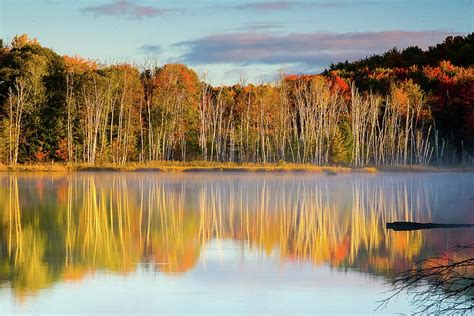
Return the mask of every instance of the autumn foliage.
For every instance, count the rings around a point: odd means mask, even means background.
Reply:
[[[193,70],[182,64],[155,65],[141,70],[130,64],[105,65],[79,56],[61,56],[25,35],[16,36],[10,45],[0,49],[0,140],[0,162],[8,164],[53,161],[89,164],[139,162],[158,160],[202,160],[244,162],[288,162],[361,166],[375,164],[454,164],[471,162],[474,146],[474,70],[471,53],[473,34],[463,37],[449,37],[444,42],[425,51],[415,47],[400,51],[396,49],[355,62],[332,65],[322,74],[306,75],[286,74],[278,82],[256,85],[252,84],[214,87],[203,81]]]

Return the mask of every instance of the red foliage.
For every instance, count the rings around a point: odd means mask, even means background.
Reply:
[[[35,155],[35,159],[36,157],[37,161],[42,162],[48,157],[49,153],[49,152],[43,150],[42,146],[39,146],[37,153]]]
[[[404,68],[395,68],[394,67],[393,72],[396,78],[400,80],[404,80],[408,78],[409,73],[413,71],[412,69]]]
[[[350,87],[348,83],[342,78],[336,75],[336,76],[333,77],[333,81],[334,85],[336,88],[336,90],[338,90],[342,92],[346,92],[350,91]]]
[[[322,76],[318,75],[298,74],[292,74],[290,75],[286,75],[284,78],[284,80],[288,82],[303,81],[309,81],[315,78],[320,77]]]
[[[55,151],[57,157],[63,161],[67,161],[68,157],[67,143],[67,139],[65,138],[63,138],[59,141],[58,146],[59,148]]]

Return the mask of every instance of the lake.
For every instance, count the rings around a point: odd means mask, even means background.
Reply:
[[[0,174],[0,315],[68,313],[93,314],[177,314],[181,313],[228,314],[302,314],[355,313],[372,314],[377,306],[377,301],[386,297],[392,279],[415,261],[449,251],[453,246],[474,243],[474,228],[442,229],[394,232],[385,228],[385,222],[406,221],[448,223],[474,223],[474,173],[408,173],[354,174],[330,176],[305,173],[173,173],[141,172],[131,173],[78,173]],[[378,313],[409,313],[413,307],[405,293]]]

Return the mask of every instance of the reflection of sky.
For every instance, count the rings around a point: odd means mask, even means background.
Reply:
[[[209,80],[217,84],[238,82],[242,71],[253,83],[274,77],[280,68],[289,72],[320,71],[331,62],[350,60],[386,50],[395,46],[400,48],[416,44],[423,47],[442,41],[447,34],[465,34],[473,30],[473,2],[469,0],[350,0],[271,1],[267,0],[164,0],[160,1],[148,0],[0,0],[0,37],[9,40],[16,34],[29,33],[47,47],[52,47],[61,54],[80,55],[105,62],[157,60],[161,63],[172,62],[184,62],[197,70],[209,70]],[[329,37],[322,39],[319,35],[330,33]],[[236,48],[228,49],[235,44]]]
[[[241,314],[258,313],[290,315],[288,314],[372,313],[376,305],[375,301],[382,297],[381,293],[386,290],[381,279],[368,277],[358,273],[332,270],[324,266],[316,268],[306,264],[287,263],[283,266],[274,258],[263,257],[255,251],[243,251],[238,242],[212,242],[208,246],[203,254],[205,263],[201,262],[191,271],[181,275],[165,275],[151,271],[148,267],[140,266],[137,272],[122,276],[98,272],[77,283],[60,283],[49,289],[42,291],[41,295],[27,298],[22,304],[17,304],[6,289],[0,290],[1,303],[0,311],[8,315],[34,312],[35,314],[68,313],[72,311],[78,314],[176,314],[180,313],[227,314]],[[385,313],[408,312],[409,308],[403,295],[396,305],[382,311]]]
[[[0,315],[14,312],[65,313],[70,310],[88,313],[184,312],[287,313],[372,312],[380,293],[387,289],[381,286],[393,271],[405,270],[411,260],[441,252],[447,248],[462,243],[473,243],[472,229],[436,230],[410,233],[387,231],[384,227],[385,221],[404,220],[405,215],[419,221],[472,223],[474,201],[470,201],[474,180],[471,173],[406,174],[402,173],[337,175],[333,177],[309,174],[200,173],[196,174],[136,173],[78,173],[74,174],[5,174],[0,177],[0,226],[0,246],[6,249],[9,227],[16,233],[14,216],[20,213],[24,240],[54,252],[42,254],[33,269],[20,263],[13,275],[0,264],[0,275],[4,289],[0,290]],[[91,260],[96,244],[88,243],[87,252],[82,243],[88,227],[110,212],[116,217],[122,211],[128,214],[132,228],[124,227],[127,242],[122,250],[97,254],[114,257],[112,261]],[[72,227],[76,230],[71,273],[78,272],[76,282],[71,282],[65,275],[65,264],[53,261],[65,254],[64,241],[56,233],[66,228],[66,211],[68,204],[73,215]],[[107,236],[118,245],[118,225],[113,229],[104,224],[91,238]],[[145,247],[147,214],[153,214],[151,248]],[[397,312],[409,310],[402,296],[390,311]],[[0,259],[14,267],[16,263],[14,250],[10,257],[0,251]],[[9,197],[19,196],[19,207],[11,210]],[[173,221],[157,221],[162,215],[179,219],[175,231]],[[43,271],[56,275],[53,279],[41,284]],[[21,272],[33,272],[23,285]],[[203,232],[209,232],[204,241],[196,244]],[[166,269],[160,264],[167,264],[176,264],[175,269]],[[46,264],[45,270],[38,270],[38,261]],[[107,249],[103,238],[98,249]],[[48,224],[53,222],[58,225],[49,231]],[[111,208],[105,207],[112,199],[115,203]],[[34,290],[24,297],[20,294],[29,290]],[[181,250],[193,258],[181,256]],[[286,224],[282,224],[282,216],[286,216]],[[159,262],[156,266],[143,262]],[[30,251],[22,253],[28,259]],[[142,197],[145,207],[140,209]],[[83,206],[98,205],[94,209]],[[169,271],[183,271],[174,275]]]

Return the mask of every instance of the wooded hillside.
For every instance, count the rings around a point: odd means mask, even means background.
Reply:
[[[425,51],[412,47],[399,51],[394,49],[380,56],[373,56],[357,62],[332,65],[321,75],[285,75],[276,83],[214,87],[201,80],[195,72],[184,65],[172,64],[141,69],[131,64],[104,65],[78,56],[60,56],[26,35],[16,36],[10,45],[0,44],[0,163],[10,164],[55,161],[96,164],[107,163],[123,164],[132,161],[143,162],[155,160],[197,160],[247,162],[269,162],[284,161],[302,163],[349,165],[450,164],[471,163],[474,146],[474,100],[473,33],[465,37],[449,37],[442,43]]]

